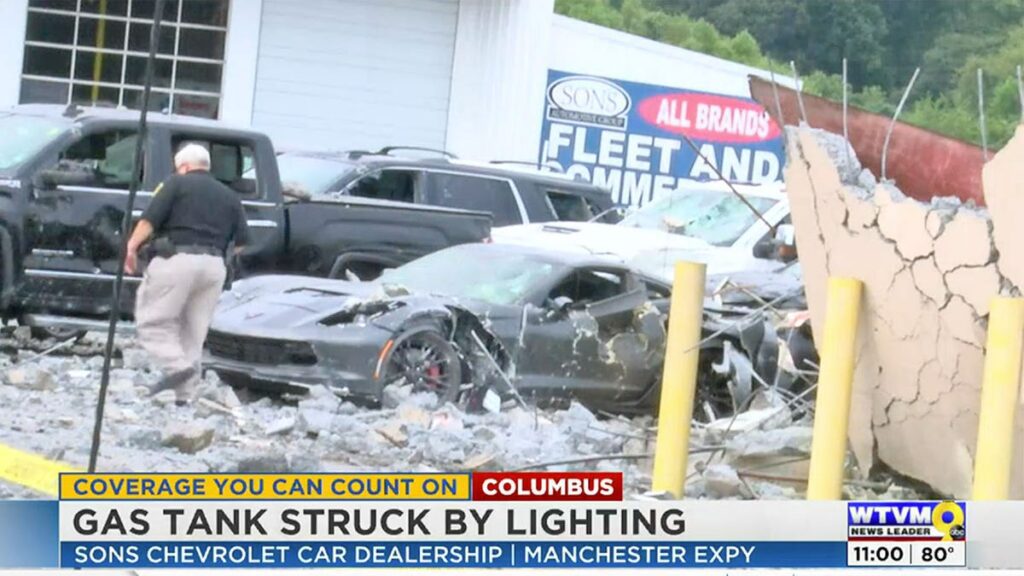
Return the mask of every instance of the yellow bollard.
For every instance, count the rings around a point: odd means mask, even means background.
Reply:
[[[705,265],[691,262],[677,262],[675,269],[660,397],[658,426],[652,483],[652,492],[669,492],[679,499],[683,496],[687,465],[690,429],[694,403],[703,312]]]
[[[1024,342],[1024,299],[1018,298],[996,297],[991,300],[979,419],[979,425],[974,473],[973,500],[1006,500],[1009,496],[1015,414],[1018,408],[1022,353]]]
[[[811,457],[807,493],[807,500],[836,500],[842,498],[842,490],[856,349],[856,338],[863,285],[860,280],[849,278],[829,278],[824,333],[820,341],[821,361],[816,400]]]

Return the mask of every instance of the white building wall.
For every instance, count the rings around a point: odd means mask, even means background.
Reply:
[[[256,55],[259,49],[263,0],[232,0],[229,10],[228,29],[225,41],[225,59],[222,77],[222,96],[219,116],[221,120],[235,124],[247,126],[251,123],[255,93],[257,64]]]
[[[445,143],[459,0],[263,0],[262,18],[251,125],[270,134],[279,148],[324,149],[373,149],[388,145],[443,147]]]
[[[541,125],[549,55],[549,42],[554,0],[460,0],[459,14],[447,131],[447,149],[463,157],[477,159],[509,159],[532,161],[535,157]]]
[[[552,16],[549,69],[600,76],[621,80],[710,92],[727,95],[750,97],[747,75],[756,75],[769,78],[768,71],[661,43],[637,36],[558,15]],[[776,79],[781,85],[796,86],[790,78],[777,75]]]
[[[0,0],[0,108],[12,106],[18,103],[20,88],[20,77],[23,61],[25,33],[27,21],[28,0]]]

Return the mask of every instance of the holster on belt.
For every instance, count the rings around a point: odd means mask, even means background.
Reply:
[[[175,255],[177,251],[174,245],[168,237],[158,237],[148,244],[152,252],[153,257],[169,258]]]
[[[139,250],[138,256],[140,272],[144,272],[148,265],[156,257],[169,258],[176,254],[176,250],[174,245],[167,237],[158,237],[144,244]]]

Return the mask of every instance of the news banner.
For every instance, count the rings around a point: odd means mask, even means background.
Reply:
[[[1024,568],[1024,506],[1019,502],[908,501],[900,502],[708,501],[624,500],[621,473],[508,473],[436,474],[349,473],[339,474],[60,474],[58,501],[0,501],[0,568],[142,569],[157,568],[616,568],[728,568],[953,567]]]

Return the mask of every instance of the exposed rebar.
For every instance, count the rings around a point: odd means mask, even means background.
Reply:
[[[882,152],[881,163],[881,180],[887,179],[887,156],[888,148],[893,131],[899,116],[913,87],[920,72],[920,67],[917,67],[911,79],[903,93],[885,135]]]
[[[682,137],[695,153],[715,174],[718,179],[725,183],[731,192],[760,220],[767,226],[770,232],[774,235],[776,229],[755,206],[742,194],[738,191],[732,183],[726,179],[715,163],[709,160],[691,138],[685,134],[681,134]]]
[[[808,119],[802,96],[802,83],[797,71],[794,61],[790,60],[790,65],[793,76],[796,83],[798,104],[801,116],[801,121],[809,125]]]
[[[38,352],[27,358],[16,361],[11,367],[16,367],[31,362],[58,350],[73,344],[78,340],[77,336],[73,335],[59,342],[40,352]]]
[[[781,105],[781,101],[775,76],[774,71],[769,68],[769,72],[771,81],[774,100],[776,110],[777,120],[783,140],[785,146],[787,143],[787,138],[785,128],[785,121]]]
[[[1016,74],[1019,98],[1020,105],[1021,109],[1021,121],[1024,122],[1024,80],[1022,80],[1022,68],[1019,64],[1016,68]]]
[[[984,159],[987,161],[989,156],[988,151],[987,134],[984,107],[984,95],[983,70],[978,67],[977,73],[978,107],[980,133]]]
[[[842,114],[843,136],[846,143],[845,148],[846,158],[848,165],[850,162],[850,150],[848,124],[848,75],[847,71],[848,65],[848,60],[844,57],[842,61]]]
[[[559,460],[542,462],[523,466],[508,470],[510,472],[516,472],[548,467],[549,466],[558,466],[602,461],[607,460],[634,460],[651,459],[655,455],[652,453],[641,453],[637,454],[611,454],[584,456]],[[705,446],[701,447],[692,447],[687,451],[691,454],[695,454],[710,452],[722,449],[724,446]]]

